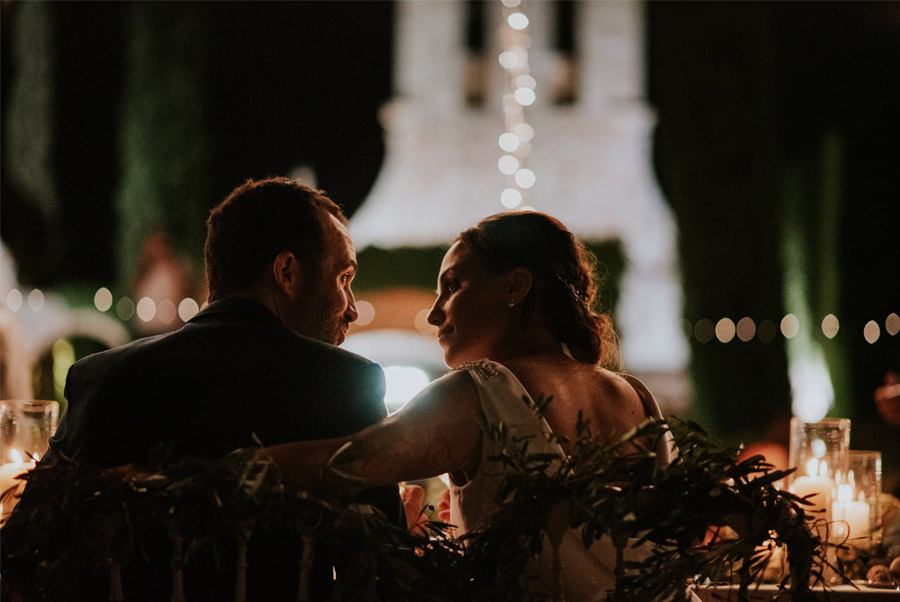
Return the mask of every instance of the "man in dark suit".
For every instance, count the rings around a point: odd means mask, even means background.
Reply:
[[[210,304],[176,332],[140,340],[84,358],[71,368],[65,385],[69,408],[51,442],[51,449],[81,461],[105,467],[145,462],[160,443],[170,444],[175,456],[220,456],[236,448],[254,445],[254,435],[265,445],[345,435],[375,423],[385,416],[383,371],[377,364],[338,348],[357,315],[351,284],[357,268],[355,252],[341,209],[324,194],[284,177],[247,182],[234,190],[209,214],[205,251]],[[296,545],[268,540],[255,547],[266,548],[264,560],[254,562],[251,545],[250,599],[294,599],[298,561]],[[367,498],[399,524],[403,518],[396,486],[367,492]],[[331,566],[318,570],[318,587],[328,588]],[[213,593],[205,588],[199,599],[227,599]],[[265,589],[254,593],[255,582],[263,581]],[[263,567],[268,574],[254,576],[253,570]],[[287,579],[274,575],[283,568]],[[281,590],[272,580],[283,582]]]

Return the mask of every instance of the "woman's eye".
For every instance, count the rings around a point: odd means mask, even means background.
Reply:
[[[448,281],[445,287],[445,290],[449,293],[451,293],[459,289],[459,284],[457,281],[453,280],[454,281]]]

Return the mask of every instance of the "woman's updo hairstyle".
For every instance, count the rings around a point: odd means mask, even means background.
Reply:
[[[598,289],[595,277],[596,260],[562,223],[547,214],[532,211],[503,212],[486,218],[473,227],[462,232],[458,238],[475,256],[479,264],[494,273],[503,274],[521,266],[530,270],[534,278],[532,289],[523,301],[523,327],[528,327],[539,307],[552,332],[566,347],[573,358],[582,363],[599,364],[612,369],[619,369],[616,338],[607,315],[597,313],[594,309]]]

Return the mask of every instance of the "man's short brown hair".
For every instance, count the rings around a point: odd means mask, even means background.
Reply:
[[[210,301],[254,288],[260,277],[278,254],[286,250],[294,253],[304,267],[314,269],[321,261],[321,256],[324,251],[324,221],[329,213],[346,225],[347,221],[339,206],[324,193],[286,177],[275,177],[259,180],[248,180],[229,193],[221,203],[211,210],[207,223],[207,234],[204,250]]]

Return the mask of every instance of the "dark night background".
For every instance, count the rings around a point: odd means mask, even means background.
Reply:
[[[897,431],[879,422],[871,397],[887,369],[900,369],[900,337],[884,334],[876,344],[867,344],[859,333],[868,319],[883,320],[900,306],[900,194],[900,68],[900,2],[650,2],[646,11],[648,100],[659,117],[654,149],[658,180],[678,219],[686,320],[746,315],[777,320],[786,313],[783,293],[783,242],[787,224],[800,233],[806,260],[804,275],[816,316],[834,313],[841,318],[841,332],[833,341],[820,338],[832,369],[847,376],[835,412],[854,418],[854,446],[882,448],[897,439]],[[124,243],[116,232],[125,212],[116,202],[139,164],[160,178],[164,207],[178,206],[182,221],[169,225],[189,252],[200,244],[195,235],[207,209],[244,178],[286,173],[301,163],[314,167],[319,184],[351,212],[364,200],[379,171],[384,151],[377,110],[392,94],[392,2],[165,3],[54,3],[46,6],[52,30],[52,76],[45,82],[55,104],[51,117],[38,125],[50,135],[57,208],[44,209],[10,178],[9,102],[18,73],[13,32],[24,5],[6,0],[3,8],[2,73],[3,128],[2,237],[17,258],[22,283],[53,288],[75,281],[98,285],[126,281],[118,251]],[[783,337],[772,344],[702,344],[692,340],[691,373],[698,416],[723,436],[760,432],[787,419],[790,398]],[[189,177],[165,179],[180,154],[166,155],[153,145],[171,135],[184,148]],[[182,112],[180,90],[167,81],[189,81],[191,105]],[[150,118],[161,108],[167,119]]]

